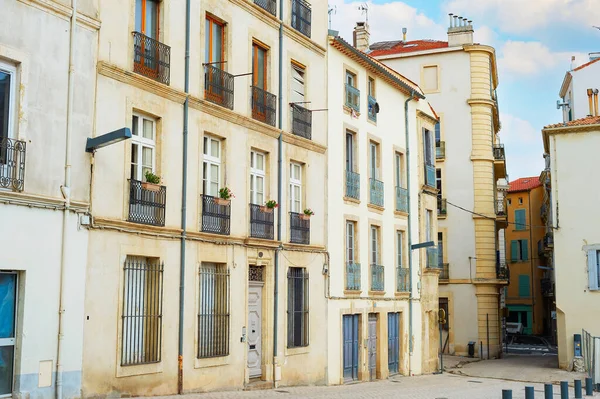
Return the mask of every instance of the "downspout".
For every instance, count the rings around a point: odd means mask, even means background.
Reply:
[[[74,45],[76,38],[77,0],[72,0],[72,14],[70,22],[69,47],[69,59],[66,124],[65,163],[65,167],[64,184],[60,188],[65,201],[65,205],[63,213],[61,253],[60,264],[59,293],[58,326],[56,369],[56,389],[55,391],[56,399],[62,399],[63,395],[63,376],[62,353],[64,349],[63,340],[64,340],[63,319],[65,300],[65,291],[64,289],[66,277],[65,269],[66,265],[68,229],[71,194],[71,138],[73,126],[74,80],[75,69],[74,58]]]
[[[187,192],[187,159],[188,137],[189,86],[189,70],[190,48],[190,0],[186,0],[185,49],[185,67],[184,88],[186,95],[183,111],[183,138],[182,175],[182,194],[181,217],[181,227],[182,231],[180,249],[180,270],[179,315],[178,360],[178,394],[183,394],[183,353],[184,331],[184,305],[185,283],[186,242]]]
[[[277,240],[281,243],[282,236],[281,231],[282,206],[281,204],[282,198],[282,127],[283,103],[283,90],[282,86],[283,80],[282,74],[283,64],[283,1],[280,1],[279,41],[278,58],[279,65],[278,76],[278,106],[279,110],[278,129],[281,131],[278,139],[278,160],[277,193],[277,201],[279,205],[277,209]],[[282,248],[281,244],[275,249],[274,260],[274,297],[273,356],[273,386],[277,388],[277,376],[278,362],[277,358],[278,350],[278,304],[279,282],[279,252]]]
[[[410,153],[409,128],[408,109],[409,103],[414,97],[415,91],[411,90],[410,96],[405,102],[404,106],[405,116],[405,131],[407,175],[407,202],[409,207],[408,218],[408,225],[407,229],[408,235],[408,254],[409,276],[409,285],[410,289],[409,304],[409,359],[408,357],[409,365],[409,376],[412,375],[412,367],[411,362],[413,351],[413,312],[412,308],[413,304],[412,301],[413,297],[412,270],[412,248],[411,250],[412,243],[411,222],[412,218],[411,205],[411,194]]]
[[[532,309],[532,331],[535,324],[536,324],[535,319],[536,312],[535,311],[536,302],[535,291],[535,280],[534,259],[533,255],[534,251],[533,232],[534,227],[533,224],[533,215],[531,211],[531,190],[528,191],[529,211],[529,225],[530,237],[529,241],[531,246],[530,264],[531,276],[531,287]],[[542,243],[543,245],[543,238]]]

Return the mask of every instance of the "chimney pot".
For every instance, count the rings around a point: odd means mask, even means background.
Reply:
[[[453,26],[453,15],[454,15],[453,13],[449,13],[449,27],[452,28]]]
[[[363,21],[357,22],[353,32],[353,44],[355,48],[363,52],[368,50],[369,46],[369,39],[370,35],[369,31],[369,27],[367,23]]]

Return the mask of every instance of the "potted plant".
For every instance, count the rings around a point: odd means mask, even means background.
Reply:
[[[157,175],[148,170],[145,173],[145,177],[146,181],[141,183],[142,187],[142,189],[150,191],[156,192],[160,191],[161,188],[160,183],[160,177]]]
[[[275,200],[269,200],[262,206],[260,206],[260,210],[265,213],[273,213],[273,210],[279,206]]]
[[[215,204],[225,206],[230,204],[231,200],[231,198],[235,198],[235,197],[231,190],[227,187],[224,187],[219,190],[219,197],[215,198]]]
[[[314,215],[314,212],[309,208],[305,209],[304,208],[303,214],[300,215],[300,219],[305,220],[309,220],[312,215]]]

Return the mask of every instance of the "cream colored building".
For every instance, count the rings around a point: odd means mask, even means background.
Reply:
[[[505,268],[497,261],[500,249],[499,231],[507,226],[504,199],[497,200],[497,181],[506,177],[504,146],[495,145],[500,125],[496,90],[498,79],[495,50],[489,46],[473,43],[473,25],[465,19],[451,16],[447,41],[422,40],[408,41],[404,40],[376,43],[370,46],[370,55],[418,83],[440,117],[440,123],[435,127],[437,160],[433,174],[438,192],[438,213],[439,225],[436,238],[439,249],[439,262],[443,269],[440,280],[440,305],[449,315],[443,338],[444,351],[463,355],[468,352],[468,342],[475,342],[475,355],[479,355],[482,347],[484,357],[498,355],[501,342],[501,330],[499,310],[500,291],[507,282]]]
[[[189,41],[189,96],[186,92],[186,4],[148,0],[106,1],[99,11],[100,29],[94,135],[128,126],[133,138],[96,151],[93,157],[93,188],[87,269],[82,389],[84,397],[119,395],[143,396],[264,386],[326,383],[326,280],[323,273],[326,262],[326,130],[326,88],[327,6],[325,2],[236,0],[191,2]],[[224,187],[236,194],[227,204],[217,198]],[[160,177],[159,185],[145,185],[147,170]],[[261,207],[269,200],[279,201],[281,206],[272,213]],[[304,220],[303,210],[311,208],[315,215]],[[183,109],[188,105],[187,126]]]

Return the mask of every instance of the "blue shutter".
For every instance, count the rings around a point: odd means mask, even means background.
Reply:
[[[528,275],[519,275],[518,283],[519,297],[521,297],[525,298],[530,296],[530,276]]]
[[[523,209],[518,209],[516,210],[515,211],[515,230],[524,230],[526,229],[525,210]]]
[[[520,240],[521,248],[521,260],[525,261],[529,259],[528,256],[528,240]]]
[[[596,250],[588,250],[588,270],[589,290],[599,290],[598,277],[598,259]]]
[[[519,242],[516,240],[512,240],[511,243],[511,259],[514,263],[515,262],[519,260],[518,253],[518,248]]]

